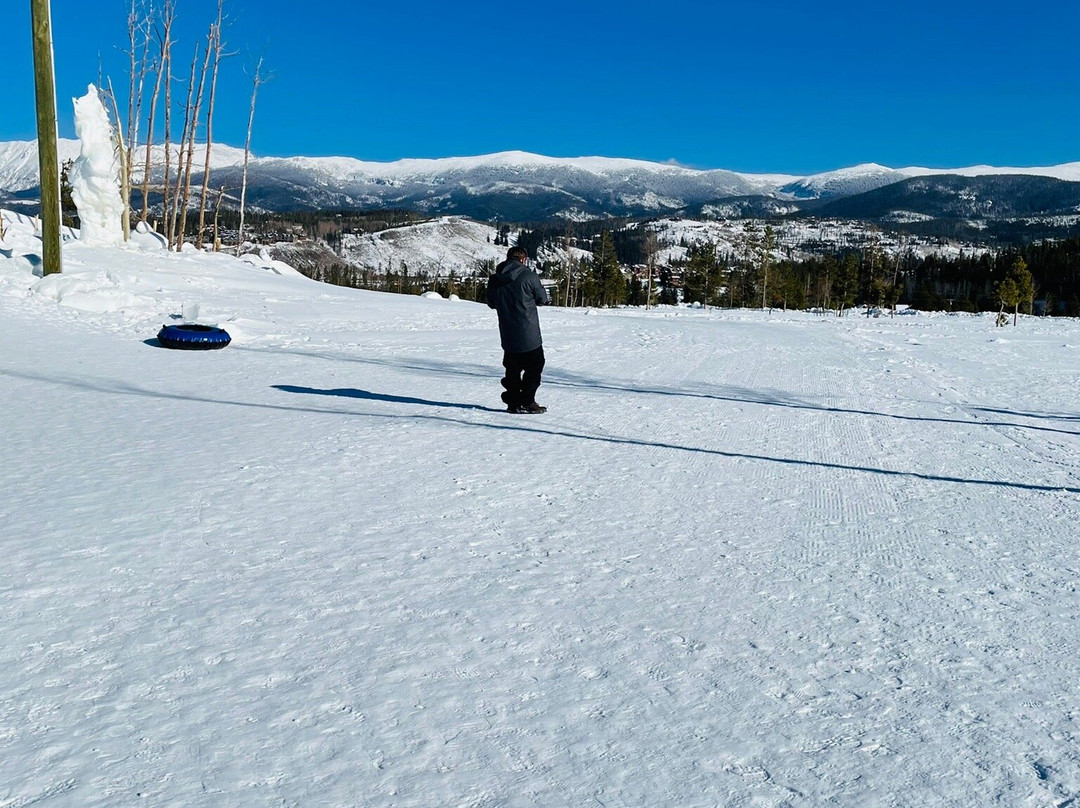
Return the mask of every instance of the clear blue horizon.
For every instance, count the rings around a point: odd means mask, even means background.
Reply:
[[[243,147],[250,103],[252,69],[260,55],[271,78],[259,88],[251,148],[259,156],[345,156],[374,161],[462,156],[517,150],[558,157],[606,156],[757,173],[813,174],[868,162],[897,167],[1038,166],[1080,161],[1080,69],[1075,54],[1080,5],[1056,1],[1033,5],[913,0],[897,10],[850,2],[703,3],[674,0],[662,4],[602,1],[522,6],[489,1],[451,5],[421,0],[406,7],[306,7],[280,0],[226,0],[228,48],[236,53],[223,64],[214,127],[214,141]],[[102,0],[91,13],[74,0],[52,0],[60,135],[74,137],[71,100],[106,76],[125,98],[128,0]],[[24,140],[36,137],[29,3],[7,8],[3,36],[5,99],[0,140]],[[183,101],[194,48],[214,18],[217,0],[181,0],[174,49],[174,100]]]

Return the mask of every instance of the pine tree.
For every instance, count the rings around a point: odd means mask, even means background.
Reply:
[[[884,257],[876,241],[864,251],[862,258],[861,269],[859,281],[859,291],[862,301],[866,304],[868,316],[873,307],[881,307],[884,303],[887,295],[888,287],[885,279],[884,266]]]
[[[740,238],[744,262],[748,275],[752,279],[760,263],[760,256],[762,251],[761,238],[757,230],[755,222],[751,220],[746,220],[743,225],[743,231]]]
[[[1017,306],[1020,298],[1018,289],[1014,278],[1010,275],[996,285],[995,290],[995,294],[1000,304],[1000,308],[996,322],[998,326],[1004,326],[1007,322],[1006,308],[1010,306]]]
[[[612,306],[624,303],[626,298],[626,281],[618,261],[611,232],[604,228],[599,238],[594,241],[591,284],[594,300],[598,305]]]
[[[762,292],[762,309],[767,308],[769,299],[768,296],[769,274],[772,256],[776,248],[776,236],[770,225],[766,225],[760,244],[760,264]]]
[[[709,241],[689,248],[689,261],[684,274],[684,302],[689,303],[700,302],[707,308],[711,303],[716,304],[720,294],[719,270],[716,259],[716,245]]]
[[[567,252],[566,257],[562,260],[556,261],[547,266],[551,273],[551,277],[555,282],[556,286],[556,290],[553,296],[553,302],[557,305],[569,305],[569,287],[571,272],[572,256]]]
[[[1013,325],[1016,326],[1019,307],[1023,304],[1030,314],[1035,293],[1033,277],[1023,258],[1018,256],[1011,265],[1009,272],[1009,277],[1014,283],[1016,290],[1013,317]]]
[[[845,309],[853,305],[856,299],[858,275],[858,261],[854,253],[848,253],[835,272],[831,293],[837,309],[838,316],[842,317]]]
[[[774,281],[772,285],[774,290],[772,299],[781,305],[786,312],[790,308],[801,309],[806,307],[809,275],[803,275],[790,263],[782,263],[775,268],[773,272]]]

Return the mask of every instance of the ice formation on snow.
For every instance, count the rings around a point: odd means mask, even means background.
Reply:
[[[80,144],[80,153],[69,174],[72,196],[78,211],[81,223],[80,242],[93,246],[112,246],[122,243],[122,217],[124,204],[120,193],[119,172],[119,161],[114,147],[113,130],[104,106],[94,85],[89,85],[87,95],[73,100],[75,111],[75,128]]]

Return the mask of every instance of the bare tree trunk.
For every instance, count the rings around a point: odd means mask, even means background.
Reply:
[[[120,164],[120,190],[121,196],[124,201],[124,208],[121,221],[124,241],[130,241],[131,230],[130,225],[130,206],[128,202],[131,193],[130,178],[129,151],[125,144],[118,106],[110,78],[108,93],[113,105],[114,114],[116,121],[117,152]]]
[[[645,239],[645,248],[647,260],[647,271],[646,310],[651,308],[652,291],[655,260],[658,249],[658,239],[655,233],[649,233]]]
[[[131,0],[128,21],[129,55],[129,86],[127,120],[128,163],[131,163],[132,154],[138,131],[138,118],[141,110],[137,109],[137,103],[141,105],[142,95],[142,82],[145,77],[145,72],[148,49],[145,44],[145,37],[140,56],[138,35],[140,28],[140,21],[136,6],[136,0]]]
[[[189,145],[189,130],[191,126],[191,116],[196,70],[198,61],[199,43],[196,43],[196,49],[191,64],[187,96],[184,109],[184,118],[178,141],[176,156],[176,175],[175,184],[170,182],[169,197],[172,201],[172,206],[168,216],[167,230],[169,234],[169,249],[175,248],[180,251],[182,235],[176,233],[179,210],[180,191],[183,181],[183,168],[185,152]]]
[[[149,211],[149,189],[151,177],[152,149],[156,112],[159,99],[161,80],[160,64],[155,67],[155,84],[151,99],[145,144],[144,169],[141,188],[142,198],[142,208],[140,219],[144,223],[148,221]]]
[[[250,146],[257,92],[260,84],[263,80],[262,69],[263,60],[261,56],[255,68],[247,134],[245,144],[240,205],[240,217],[238,233],[238,241],[236,251],[237,256],[241,255],[243,244],[243,231],[245,216],[247,176],[250,153]]]
[[[194,145],[195,130],[197,126],[197,113],[193,115],[194,106],[193,101],[196,83],[196,74],[200,45],[196,43],[189,79],[184,121],[177,153],[177,174],[175,187],[172,197],[174,202],[170,229],[174,233],[176,251],[181,252],[184,236],[183,229],[178,229],[183,201],[181,193],[184,183],[184,168],[185,162],[189,173]]]
[[[128,19],[129,55],[129,88],[127,118],[127,140],[122,162],[126,163],[126,182],[124,223],[125,241],[130,238],[132,207],[133,176],[135,153],[139,135],[139,123],[142,113],[143,95],[149,55],[149,18],[140,16],[135,0],[131,0],[131,4]]]
[[[133,129],[136,125],[134,115],[137,74],[137,40],[138,20],[135,0],[131,0],[128,18],[129,58],[129,86],[126,124],[127,128],[127,145],[121,155],[121,182],[124,205],[122,224],[125,242],[130,240],[131,226],[131,169],[133,142]],[[118,110],[117,121],[118,133],[122,130]],[[115,107],[116,103],[110,80],[110,93],[113,97]]]
[[[216,24],[212,28],[212,40],[211,45],[214,55],[206,122],[205,152],[203,182],[200,203],[198,226],[198,233],[196,237],[196,247],[201,249],[203,245],[203,233],[210,178],[210,173],[212,138],[212,124],[213,120],[218,72],[223,53],[222,27],[223,23],[223,8],[224,0],[218,0],[218,11]]]
[[[647,311],[651,309],[652,283],[653,279],[653,260],[650,255],[647,265],[647,274],[646,297],[645,308]]]
[[[147,222],[149,214],[149,196],[152,168],[152,149],[155,118],[163,80],[167,79],[166,65],[171,47],[171,30],[174,17],[173,11],[175,0],[166,0],[161,13],[161,26],[158,30],[159,57],[155,69],[156,75],[148,121],[143,181],[142,186],[143,207],[140,221]],[[166,116],[168,116],[168,99],[166,105]],[[166,94],[167,100],[169,94],[166,86]]]
[[[570,290],[572,282],[573,268],[573,258],[571,250],[569,231],[563,238],[564,251],[566,255],[566,290],[563,294],[563,306],[569,306]]]
[[[219,234],[218,222],[222,199],[226,190],[224,184],[220,189],[217,199],[214,216],[213,233],[213,249],[215,252],[220,251],[221,244]]]
[[[191,196],[191,185],[193,165],[193,156],[199,119],[202,103],[213,38],[213,28],[208,37],[206,52],[199,77],[197,94],[192,115],[191,135],[185,169],[185,178],[181,204],[181,218],[179,243],[182,245],[186,228],[189,201]]]
[[[163,48],[164,87],[165,91],[164,108],[165,115],[163,139],[164,153],[163,203],[163,223],[167,244],[172,245],[172,205],[170,197],[171,177],[171,114],[172,110],[171,95],[172,76],[171,69],[171,46],[171,29],[175,16],[175,3],[171,0],[167,0],[162,12],[166,31]]]
[[[899,295],[896,288],[898,283],[899,273],[899,267],[904,244],[903,238],[898,239],[896,260],[894,266],[894,271],[892,285],[893,289],[892,296],[892,315],[895,315]]]

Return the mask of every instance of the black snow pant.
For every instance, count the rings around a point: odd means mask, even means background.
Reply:
[[[502,399],[510,409],[535,403],[535,394],[541,383],[541,376],[545,363],[543,347],[531,351],[519,353],[504,352],[503,363],[505,374],[501,382],[505,390],[502,395]]]

